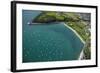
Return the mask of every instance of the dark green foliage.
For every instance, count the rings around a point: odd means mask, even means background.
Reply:
[[[59,12],[43,12],[32,21],[33,23],[36,22],[46,23],[53,22],[58,22],[63,21],[61,22],[70,21],[79,21],[80,19],[80,17],[73,13],[69,13]]]

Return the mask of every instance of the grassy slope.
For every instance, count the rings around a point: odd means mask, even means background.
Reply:
[[[55,21],[60,22],[60,21],[64,22],[69,26],[75,30],[82,38],[86,43],[86,46],[84,48],[84,55],[85,53],[84,58],[86,59],[90,59],[91,58],[90,53],[91,53],[90,50],[90,39],[89,41],[90,37],[90,33],[87,28],[88,27],[90,26],[88,25],[87,24],[84,20],[83,21],[80,17],[80,16],[75,13],[68,12],[64,13],[66,12],[53,12],[47,11],[49,12],[43,12],[38,16],[35,18],[36,19],[31,22],[50,22]]]

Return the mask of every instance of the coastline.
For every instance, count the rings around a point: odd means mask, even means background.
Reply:
[[[85,42],[77,32],[69,26],[64,23],[64,25],[74,32],[75,33],[78,38],[79,36],[79,39],[83,42],[81,43],[85,44]]]
[[[85,42],[77,32],[69,26],[64,23],[64,25],[74,32],[75,33],[78,38],[79,36],[79,38],[85,46]],[[84,53],[83,52],[83,48],[79,56],[78,60],[81,60],[83,57]]]
[[[82,60],[84,55],[84,54],[83,50],[82,50],[78,59],[78,60]]]

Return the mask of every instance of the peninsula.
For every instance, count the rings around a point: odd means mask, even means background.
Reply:
[[[91,52],[90,45],[90,39],[91,41],[90,36],[91,36],[90,29],[90,14],[89,13],[85,13],[81,14],[83,13],[68,12],[62,12],[48,11],[42,11],[33,21],[32,19],[32,23],[46,23],[59,22],[63,22],[68,26],[70,27],[78,33],[82,39],[83,40],[85,41],[85,45],[83,49],[85,50],[83,50],[84,54],[84,55],[82,59],[90,59],[91,58],[91,54],[90,50]]]

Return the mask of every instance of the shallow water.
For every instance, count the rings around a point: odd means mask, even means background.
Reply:
[[[43,23],[39,25],[38,24],[36,25],[29,25],[28,22],[29,22],[33,19],[42,12],[37,11],[25,10],[24,9],[22,13],[23,18],[22,16],[23,20],[22,18],[23,24],[23,52],[22,50],[23,54],[23,61],[24,63],[29,62],[35,62],[52,61],[58,61],[77,60],[84,45],[79,38],[80,37],[77,37],[75,33],[64,25],[64,23],[51,23],[47,24]]]

